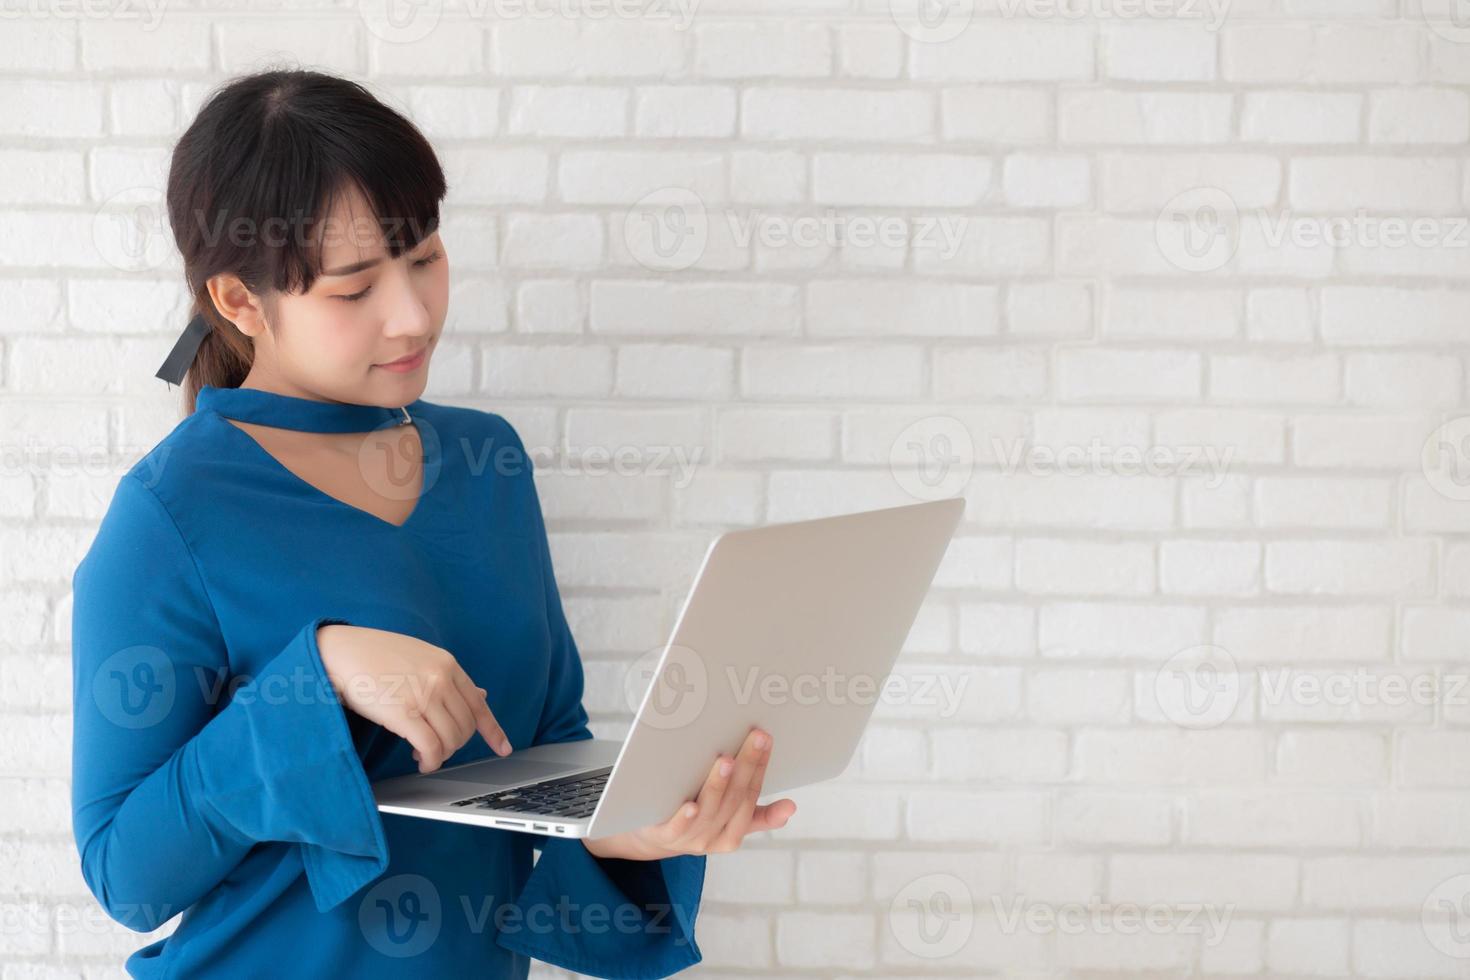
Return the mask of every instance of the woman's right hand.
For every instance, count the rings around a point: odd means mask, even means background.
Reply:
[[[478,731],[493,750],[504,756],[513,751],[510,742],[486,702],[486,690],[477,687],[448,651],[408,635],[378,629],[330,623],[317,629],[318,652],[338,698],[355,712],[406,739],[414,746],[420,772],[434,771]]]

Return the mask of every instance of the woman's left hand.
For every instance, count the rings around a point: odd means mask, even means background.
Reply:
[[[757,805],[774,740],[760,728],[751,729],[735,758],[720,754],[696,799],[682,804],[673,817],[663,823],[607,837],[582,839],[586,849],[596,857],[647,860],[690,854],[728,853],[738,848],[746,834],[783,828],[796,809],[795,802],[786,797],[766,805]]]

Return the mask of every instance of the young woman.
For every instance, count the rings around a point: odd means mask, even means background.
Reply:
[[[185,384],[189,415],[120,481],[92,547],[75,573],[73,818],[84,878],[100,903],[119,923],[148,932],[182,912],[176,931],[128,958],[133,976],[527,976],[530,957],[601,977],[663,977],[702,959],[693,934],[708,853],[735,850],[746,834],[782,827],[796,808],[790,800],[756,806],[771,739],[753,729],[735,757],[714,758],[704,789],[662,824],[585,843],[378,813],[370,781],[511,752],[514,748],[589,737],[580,656],[563,614],[528,456],[517,433],[501,415],[421,401],[449,298],[448,260],[437,227],[446,182],[433,150],[413,125],[352,82],[313,72],[279,70],[238,79],[214,93],[174,150],[166,197],[197,318],[159,374]]]

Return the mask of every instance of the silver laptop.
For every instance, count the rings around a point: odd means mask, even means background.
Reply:
[[[379,781],[373,787],[380,811],[552,836],[602,837],[662,822],[699,792],[719,753],[735,754],[753,725],[771,732],[774,746],[763,784],[763,797],[838,776],[847,767],[964,510],[962,496],[947,499],[721,533],[709,547],[667,643],[659,654],[625,740],[590,739],[529,747],[500,757]]]

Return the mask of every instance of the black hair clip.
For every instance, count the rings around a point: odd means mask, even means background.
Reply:
[[[196,314],[190,321],[161,366],[154,376],[177,385],[181,385],[189,367],[193,363],[199,347],[211,328],[202,314]]]

